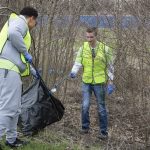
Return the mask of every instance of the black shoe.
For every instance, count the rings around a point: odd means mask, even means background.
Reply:
[[[80,129],[79,133],[80,131],[80,134],[85,134],[89,133],[89,128],[85,129]]]
[[[15,147],[20,147],[28,144],[28,142],[27,141],[23,141],[17,138],[16,137],[16,141],[13,143],[9,143],[7,140],[5,144],[10,147],[12,148]]]
[[[108,138],[108,134],[109,133],[105,134],[100,133],[98,137],[99,139],[103,140],[107,140]]]

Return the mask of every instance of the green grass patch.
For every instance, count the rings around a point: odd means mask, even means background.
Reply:
[[[62,143],[64,142],[60,143],[61,142],[56,143],[52,143],[44,142],[44,141],[31,138],[27,138],[29,139],[24,139],[29,141],[29,144],[25,146],[21,147],[18,147],[17,150],[63,150],[67,149],[69,143]],[[3,150],[9,150],[11,149],[7,146],[5,146],[4,141],[3,141],[1,145],[2,145]],[[75,148],[71,149],[74,150],[78,150]]]
[[[75,144],[73,146],[72,144],[70,145],[69,141],[67,142],[61,142],[63,143],[57,142],[53,143],[49,143],[42,141],[36,140],[31,138],[27,138],[29,139],[27,140],[31,142],[27,145],[22,147],[14,148],[12,149],[21,150],[102,150],[102,148],[99,144],[91,146],[90,145],[88,146],[83,145],[85,146],[83,146]],[[3,143],[2,142],[3,150],[9,150],[12,148],[10,148]]]
[[[18,147],[17,150],[80,150],[78,149],[76,144],[70,144],[70,141],[63,136],[61,132],[61,134],[57,133],[54,131],[52,131],[48,129],[45,130],[41,132],[37,135],[33,137],[23,137],[25,136],[18,137],[21,139],[27,141],[29,141],[29,145],[28,143],[27,145],[22,147]],[[5,139],[4,137],[2,142],[1,140],[1,143],[3,150],[10,150],[10,148],[9,147],[5,145]]]

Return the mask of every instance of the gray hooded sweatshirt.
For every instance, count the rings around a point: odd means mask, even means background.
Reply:
[[[25,71],[26,67],[26,64],[23,63],[20,56],[21,52],[23,54],[27,51],[26,46],[24,42],[24,38],[28,30],[29,30],[28,27],[26,19],[24,16],[20,15],[18,18],[14,19],[9,19],[8,36],[8,40],[6,42],[5,46],[3,48],[2,52],[0,56],[0,58],[9,60],[10,61],[16,65],[19,69],[21,73]]]

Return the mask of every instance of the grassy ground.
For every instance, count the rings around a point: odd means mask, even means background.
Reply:
[[[65,131],[64,133],[61,131],[56,131],[56,127],[55,129],[53,125],[52,127],[49,128],[49,127],[45,129],[45,130],[41,132],[37,135],[33,137],[26,137],[22,136],[18,137],[21,138],[23,140],[29,141],[29,144],[23,147],[20,147],[16,149],[19,150],[88,150],[102,150],[100,144],[90,145],[90,142],[85,145],[83,145],[83,139],[88,138],[89,138],[86,134],[86,137],[84,136],[83,135],[79,141],[75,141],[73,138],[65,136]],[[10,150],[10,148],[4,144],[5,142],[5,140],[3,140],[3,142],[1,144],[3,148],[3,150]],[[53,129],[55,130],[50,130]]]
[[[70,147],[66,146],[69,144],[66,140],[66,142],[64,141],[65,142],[50,143],[46,142],[41,139],[35,138],[37,137],[34,137],[30,138],[21,138],[27,141],[29,141],[29,144],[23,147],[20,147],[16,149],[19,150],[70,150]],[[5,146],[4,141],[2,144],[3,150],[9,150],[11,149],[7,146]],[[78,149],[77,146],[73,146],[75,147],[71,148],[71,150],[76,150]]]
[[[55,145],[51,144],[46,144],[38,142],[34,140],[33,140],[29,143],[31,144],[27,144],[29,145],[22,147],[16,149],[19,150],[65,150],[66,149],[66,145],[62,143],[62,144]],[[4,146],[4,150],[10,150],[10,148],[6,146]]]

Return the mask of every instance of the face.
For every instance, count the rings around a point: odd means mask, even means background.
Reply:
[[[35,17],[33,16],[31,17],[29,17],[28,20],[28,25],[29,29],[31,29],[36,26],[37,22]]]
[[[89,43],[91,43],[95,42],[96,38],[95,34],[92,32],[91,33],[87,32],[86,33],[86,38]]]

